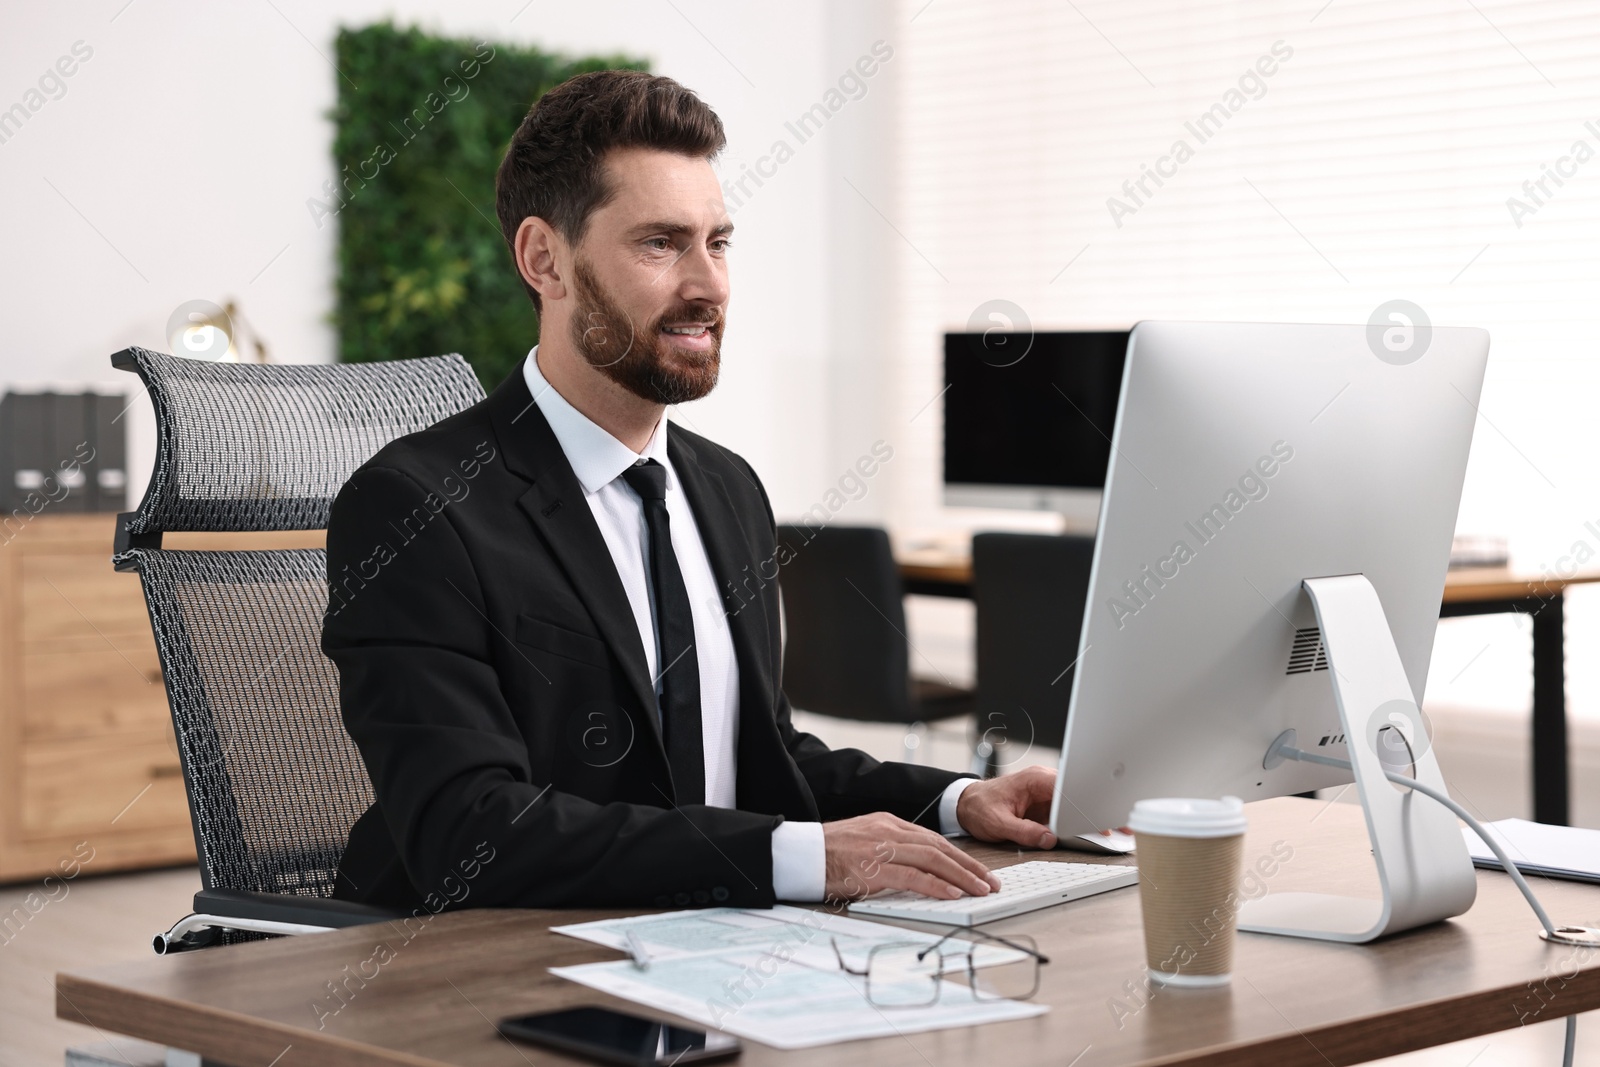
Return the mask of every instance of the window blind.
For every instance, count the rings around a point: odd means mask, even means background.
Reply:
[[[1124,328],[1143,318],[1365,322],[1381,303],[1402,298],[1422,306],[1434,324],[1482,325],[1492,333],[1491,357],[1457,529],[1509,537],[1517,565],[1555,572],[1586,553],[1600,560],[1600,471],[1592,415],[1600,388],[1596,341],[1600,302],[1600,5],[1562,0],[1353,0],[1229,3],[1104,0],[902,0],[895,19],[900,113],[887,154],[896,174],[893,200],[878,207],[899,234],[894,268],[881,279],[893,368],[887,421],[898,429],[890,521],[914,528],[982,525],[997,518],[940,506],[942,332],[965,327],[977,307],[998,298],[1019,305],[1035,329]],[[1499,634],[1442,635],[1429,695],[1526,708],[1525,636],[1507,619]],[[1587,592],[1570,597],[1569,648],[1600,637],[1600,613]],[[1572,705],[1600,711],[1600,681],[1575,658],[1569,668]]]
[[[906,457],[892,506],[899,523],[936,526],[950,519],[939,505],[939,404],[917,414],[942,386],[940,337],[989,299],[1015,302],[1037,329],[1125,327],[1142,318],[1364,322],[1380,304],[1399,297],[1420,304],[1434,323],[1486,326],[1494,343],[1461,518],[1462,531],[1508,534],[1525,565],[1551,566],[1600,514],[1600,475],[1586,431],[1600,375],[1594,357],[1600,246],[1600,7],[1592,3],[1395,0],[1241,4],[905,0],[900,9],[901,116],[891,154],[898,169],[896,200],[884,212],[904,237],[882,304],[894,318],[895,403]]]

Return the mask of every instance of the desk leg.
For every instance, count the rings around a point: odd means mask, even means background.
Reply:
[[[1564,597],[1559,594],[1544,602],[1531,616],[1533,627],[1533,651],[1532,776],[1534,821],[1564,826],[1569,823],[1569,767],[1564,676]]]

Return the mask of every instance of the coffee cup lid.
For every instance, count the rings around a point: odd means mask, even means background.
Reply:
[[[1243,833],[1248,828],[1242,802],[1238,797],[1228,796],[1219,799],[1175,798],[1161,798],[1141,800],[1136,803],[1128,819],[1128,826],[1133,832],[1192,838],[1228,837]]]

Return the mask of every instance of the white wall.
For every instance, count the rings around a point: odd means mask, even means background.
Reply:
[[[940,412],[912,415],[941,385],[939,336],[997,296],[1023,306],[1037,329],[1123,328],[1142,318],[1363,323],[1381,303],[1399,296],[1424,305],[1436,323],[1485,326],[1494,338],[1458,526],[1462,532],[1507,535],[1519,566],[1556,572],[1577,542],[1600,563],[1600,540],[1584,525],[1600,516],[1600,469],[1594,461],[1600,226],[1600,68],[1593,64],[1600,10],[1579,0],[1455,3],[1421,0],[1225,3],[1018,0],[1001,6],[976,0],[900,0],[903,102],[891,148],[899,174],[888,290],[892,403],[906,442],[887,483],[890,519],[903,526],[970,527],[1000,518],[939,505]],[[1429,700],[1526,714],[1530,678],[1525,620],[1503,618],[1442,624],[1428,687]],[[1568,688],[1575,716],[1600,719],[1600,593],[1584,589],[1569,597]],[[1216,135],[1200,143],[1187,128],[1274,47],[1293,53]],[[1145,199],[1123,190],[1184,138],[1196,152]],[[1564,168],[1530,214],[1512,214],[1508,202],[1552,165]],[[1113,218],[1109,197],[1137,209]]]
[[[235,297],[280,360],[333,360],[337,344],[331,325],[336,227],[317,228],[305,204],[333,176],[331,111],[339,77],[330,64],[335,28],[389,18],[446,34],[533,45],[578,54],[621,52],[649,57],[653,68],[694,88],[723,118],[730,140],[722,169],[735,176],[784,133],[783,123],[816,102],[838,74],[826,37],[831,18],[855,5],[753,5],[730,0],[601,0],[579,4],[480,0],[386,3],[373,0],[228,4],[105,0],[79,5],[7,5],[0,17],[0,110],[16,103],[75,42],[93,53],[0,149],[0,200],[6,207],[0,258],[0,383],[100,382],[128,389],[131,378],[109,368],[108,354],[132,343],[166,350],[165,323],[185,300]],[[826,423],[829,397],[831,274],[822,240],[832,129],[803,145],[736,213],[734,284],[721,385],[711,397],[677,413],[681,420],[744,453],[761,472],[780,512],[799,513],[837,473],[828,448],[798,446]],[[142,491],[150,460],[148,403],[136,405],[132,489]]]

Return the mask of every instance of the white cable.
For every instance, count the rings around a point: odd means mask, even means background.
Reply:
[[[1555,927],[1518,868],[1495,838],[1472,815],[1447,795],[1415,780],[1385,769],[1385,776],[1391,782],[1417,791],[1444,805],[1469,826],[1488,845],[1528,902],[1547,934],[1556,935]],[[1286,758],[1349,770],[1353,769],[1350,761],[1308,752],[1284,745],[1277,750]],[[1566,1015],[1563,1067],[1571,1067],[1574,1061],[1577,1015]]]
[[[1498,840],[1463,807],[1443,792],[1394,772],[1385,770],[1386,777],[1392,782],[1415,790],[1443,804],[1470,826],[1489,847],[1526,899],[1547,933],[1555,935],[1556,927],[1537,899],[1518,867],[1510,858]]]
[[[1389,781],[1415,790],[1447,807],[1460,819],[1468,824],[1489,847],[1527,900],[1547,933],[1554,935],[1557,930],[1518,868],[1511,860],[1497,840],[1465,809],[1446,794],[1407,777],[1386,769],[1385,774]],[[1284,757],[1349,770],[1353,769],[1350,761],[1308,752],[1287,746],[1278,750]]]

